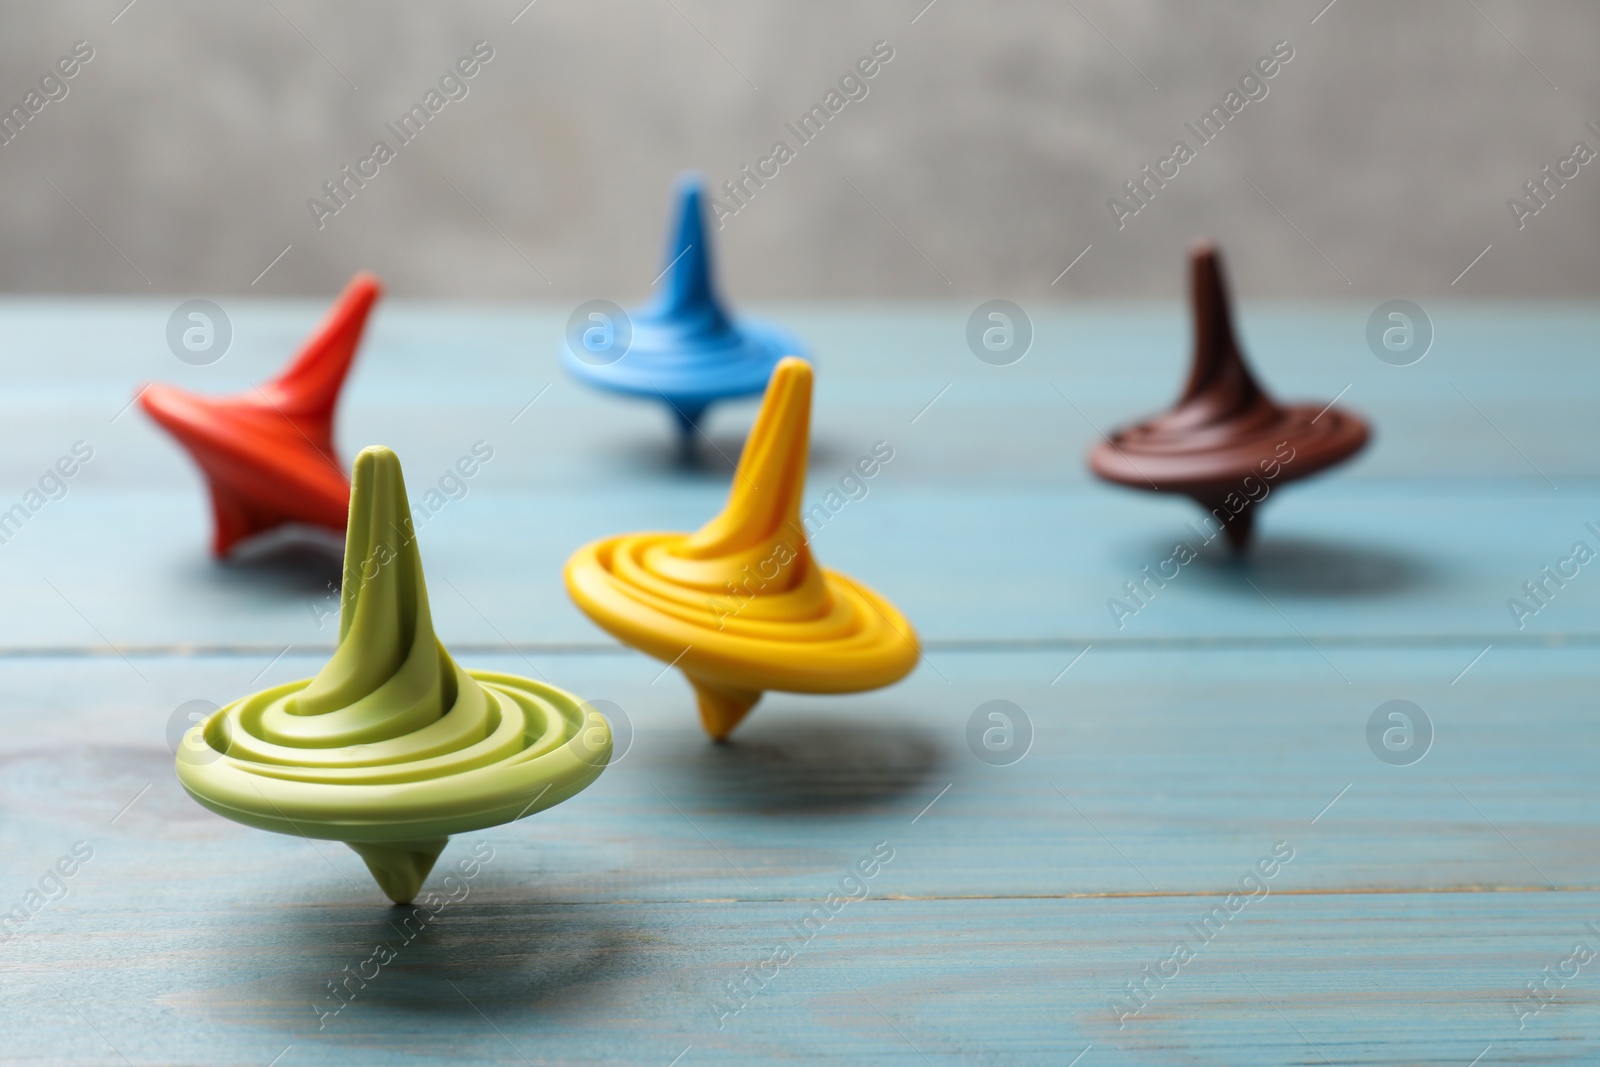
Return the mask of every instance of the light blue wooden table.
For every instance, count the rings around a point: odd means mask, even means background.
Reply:
[[[1034,309],[1035,348],[1010,368],[980,364],[962,340],[967,307],[764,307],[807,337],[818,357],[811,498],[881,439],[896,456],[816,537],[816,555],[894,598],[924,636],[926,660],[901,686],[851,697],[769,696],[725,748],[705,742],[681,677],[613,643],[569,605],[558,570],[577,543],[624,529],[695,527],[718,507],[753,403],[717,409],[700,472],[673,468],[669,424],[656,408],[594,395],[559,375],[553,349],[568,310],[382,305],[343,401],[340,445],[391,444],[405,462],[414,499],[480,439],[495,456],[420,532],[438,632],[466,666],[529,673],[622,709],[632,746],[592,788],[565,806],[452,844],[441,866],[485,843],[494,858],[408,943],[352,852],[230,825],[185,798],[164,735],[174,709],[314,673],[333,644],[327,567],[305,558],[222,567],[207,560],[207,505],[194,469],[127,401],[150,378],[221,393],[270,375],[321,312],[309,304],[233,304],[234,349],[209,368],[181,365],[163,343],[169,302],[0,302],[0,511],[81,439],[95,456],[1,548],[0,910],[29,913],[0,945],[0,1059],[20,1064],[617,1063],[688,1067],[759,1062],[1142,1065],[1600,1063],[1600,961],[1570,962],[1576,943],[1600,950],[1600,561],[1585,567],[1519,628],[1505,602],[1600,524],[1600,309],[1571,306],[1431,306],[1438,339],[1424,362],[1395,369],[1365,349],[1366,305],[1243,308],[1246,346],[1279,397],[1342,400],[1375,422],[1374,447],[1336,475],[1273,492],[1251,562],[1203,556],[1118,628],[1105,602],[1183,535],[1193,508],[1092,483],[1082,460],[1097,431],[1168,402],[1182,378],[1187,325],[1175,306]],[[1396,698],[1422,707],[1436,735],[1426,758],[1394,767],[1368,749],[1368,716]],[[996,698],[1022,707],[1035,735],[1023,760],[991,767],[968,749],[968,717]],[[894,857],[809,938],[795,929],[875,846]],[[359,967],[384,940],[399,954],[335,1015],[326,984]],[[1292,853],[1247,903],[1227,895],[1273,850]],[[57,889],[47,872],[76,849],[92,852]]]

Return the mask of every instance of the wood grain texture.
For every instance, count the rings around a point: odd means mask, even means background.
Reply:
[[[1506,604],[1581,539],[1600,551],[1600,540],[1583,523],[1600,524],[1600,491],[1572,485],[1560,493],[1504,482],[1441,486],[1312,482],[1268,499],[1259,549],[1242,565],[1189,528],[1201,513],[1193,506],[1093,487],[967,491],[896,485],[892,462],[863,499],[846,504],[822,526],[813,547],[823,564],[861,579],[899,603],[928,641],[947,644],[1052,642],[1075,650],[1090,642],[1234,641],[1300,643],[1456,642],[1463,645],[1600,640],[1600,562],[1582,569],[1535,614],[1518,620]],[[0,551],[12,612],[0,620],[0,648],[170,646],[330,647],[336,627],[336,563],[216,565],[205,555],[209,516],[194,491],[71,497],[46,507]],[[695,529],[720,508],[726,489],[719,485],[636,488],[614,494],[494,489],[492,461],[465,499],[447,504],[418,533],[440,632],[453,644],[608,647],[608,637],[573,608],[561,583],[561,568],[575,546],[626,529]],[[1172,556],[1179,539],[1204,552],[1168,582],[1145,586],[1147,605],[1119,618],[1107,601],[1138,607],[1124,587]],[[114,554],[103,550],[105,530],[120,530],[125,548]]]
[[[306,306],[238,308],[236,350],[213,368],[185,369],[160,348],[166,306],[142,303],[3,304],[0,487],[16,499],[75,438],[94,441],[96,459],[1,548],[0,917],[81,840],[94,854],[0,949],[7,1063],[551,1063],[991,1063],[1109,1065],[1592,1063],[1600,1056],[1600,964],[1590,963],[1520,1028],[1516,1004],[1582,940],[1600,949],[1595,693],[1600,579],[1586,567],[1519,629],[1504,602],[1600,521],[1591,360],[1600,314],[1583,308],[1440,310],[1437,349],[1413,369],[1383,366],[1361,347],[1365,308],[1245,311],[1245,342],[1280,396],[1335,395],[1374,416],[1378,443],[1355,468],[1269,499],[1256,557],[1240,566],[1208,552],[1117,626],[1104,603],[1184,535],[1190,507],[1087,483],[1081,469],[1093,429],[1162,406],[1178,387],[1184,323],[1167,308],[1039,314],[1036,350],[1011,369],[973,361],[950,310],[790,309],[820,357],[811,499],[877,438],[893,441],[897,458],[817,534],[817,556],[893,597],[928,639],[925,660],[903,685],[850,697],[769,696],[725,748],[705,742],[681,677],[609,641],[568,605],[557,572],[576,543],[625,528],[694,527],[721,503],[728,464],[674,470],[660,413],[588,394],[558,378],[542,344],[563,313],[415,307],[383,308],[346,399],[341,441],[395,445],[417,495],[477,439],[493,442],[496,457],[420,531],[438,632],[466,667],[523,672],[619,707],[632,744],[592,788],[558,809],[451,844],[440,871],[483,841],[495,856],[413,941],[343,847],[259,833],[211,817],[178,789],[165,734],[174,709],[314,673],[333,641],[335,617],[315,610],[334,568],[302,558],[222,568],[206,561],[206,506],[188,462],[122,405],[143,377],[223,390],[267,372],[315,317]],[[1125,986],[1162,962],[1279,841],[1295,855],[1135,1016]],[[1364,737],[1372,710],[1394,698],[1421,705],[1436,731],[1428,756],[1406,768],[1380,763]],[[1034,730],[1027,757],[1007,768],[981,763],[966,740],[973,710],[994,698],[1017,703]],[[794,929],[880,841],[895,857],[809,939]],[[314,1006],[385,937],[399,955],[322,1029]],[[737,1014],[726,990],[783,942],[797,953]],[[705,452],[735,451],[748,406],[720,413]]]

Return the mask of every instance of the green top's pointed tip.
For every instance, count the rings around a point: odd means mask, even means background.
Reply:
[[[397,456],[391,448],[385,445],[369,445],[360,450],[357,459],[358,464],[366,457],[388,457],[397,460]]]
[[[379,545],[397,536],[409,543],[410,521],[409,508],[403,472],[398,455],[387,446],[373,445],[360,450],[353,466],[345,551],[345,566],[347,581],[353,566],[359,570]]]
[[[437,689],[437,699],[420,702],[442,712],[454,695],[454,680],[442,677],[441,657],[432,626],[425,583],[399,457],[388,447],[374,446],[363,449],[354,462],[344,561],[338,649],[309,685],[291,699],[291,714],[310,715],[345,709],[375,693],[411,662],[408,686]]]
[[[369,500],[374,489],[382,485],[391,485],[398,482],[403,490],[404,482],[403,473],[398,456],[390,447],[382,445],[369,445],[361,450],[354,462],[352,476],[352,512],[358,495]]]
[[[342,598],[341,639],[347,631],[347,619],[361,596],[362,588],[398,559],[400,565],[387,581],[421,585],[421,568],[402,467],[398,455],[387,446],[375,445],[363,448],[354,461],[346,537],[344,567],[344,594]]]

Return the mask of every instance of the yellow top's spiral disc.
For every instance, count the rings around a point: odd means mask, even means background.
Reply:
[[[828,694],[884,687],[907,675],[921,653],[912,626],[888,600],[844,575],[824,569],[813,561],[800,513],[808,449],[812,372],[806,361],[789,356],[774,369],[758,418],[745,445],[725,510],[694,534],[649,532],[616,536],[582,546],[569,560],[564,574],[570,596],[596,623],[623,642],[680,667],[696,689],[704,728],[717,740],[725,738],[767,689]]]
[[[509,822],[564,801],[590,784],[604,769],[612,747],[605,718],[558,688],[510,675],[466,670],[457,665],[435,636],[399,460],[387,447],[364,449],[355,462],[347,535],[338,650],[315,678],[291,682],[232,702],[189,731],[180,749],[176,770],[184,787],[203,806],[237,822],[285,834],[345,841],[362,856],[385,892],[399,903],[412,899],[449,835]]]

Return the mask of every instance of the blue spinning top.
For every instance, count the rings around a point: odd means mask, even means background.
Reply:
[[[715,401],[762,393],[777,362],[786,355],[806,355],[797,337],[774,324],[731,315],[717,295],[712,276],[711,250],[705,225],[703,181],[698,174],[681,175],[675,186],[676,220],[669,233],[659,293],[651,303],[627,314],[599,301],[581,306],[568,323],[561,359],[570,373],[593,386],[619,393],[664,401],[672,409],[684,452],[692,451],[694,433],[706,409]]]

